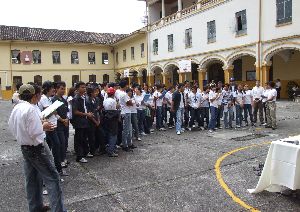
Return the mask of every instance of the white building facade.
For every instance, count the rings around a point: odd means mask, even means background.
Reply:
[[[264,83],[270,80],[281,79],[283,87],[292,79],[300,84],[300,14],[296,12],[300,10],[300,1],[294,0],[200,0],[196,1],[190,0],[147,0],[149,25],[148,40],[148,48],[149,80],[157,83],[161,82],[168,84],[186,80],[199,82],[201,88],[208,82],[212,80],[226,82],[233,76],[238,82],[253,84],[256,79]],[[179,63],[183,60],[191,60],[191,73],[179,73]]]

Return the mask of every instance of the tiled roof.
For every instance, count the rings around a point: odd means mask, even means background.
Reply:
[[[26,41],[55,42],[78,43],[83,43],[106,44],[112,44],[127,36],[126,34],[101,33],[87,32],[82,31],[66,30],[49,29],[35,28],[24,27],[10,26],[0,25],[0,40],[15,40]]]

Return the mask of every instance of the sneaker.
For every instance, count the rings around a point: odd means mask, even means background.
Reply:
[[[218,130],[218,128],[214,128],[214,130]]]
[[[213,133],[214,131],[213,130],[209,130],[209,133]]]
[[[196,125],[192,125],[192,128],[196,128]]]
[[[88,158],[93,158],[95,156],[93,154],[89,153],[85,156]]]
[[[159,129],[159,131],[166,131],[166,129],[162,127],[162,128]]]
[[[138,141],[142,141],[142,140],[139,136],[137,139]]]
[[[81,158],[81,159],[76,162],[84,163],[87,163],[88,162],[85,158]]]
[[[64,181],[65,180],[61,178],[60,180],[63,184]]]
[[[204,127],[200,127],[201,130],[203,131],[205,128]]]
[[[61,167],[63,168],[67,168],[67,164],[65,162],[61,162]]]
[[[266,126],[267,124],[268,123],[263,123],[262,126]]]
[[[177,131],[177,135],[181,135],[181,132],[179,131]]]
[[[192,131],[192,128],[188,128],[188,131]]]
[[[146,136],[147,134],[144,132],[141,133],[142,136]]]
[[[237,125],[236,128],[241,128],[241,126],[239,125]]]
[[[126,152],[132,152],[133,150],[128,147],[123,147],[122,150]]]
[[[174,126],[170,126],[167,128],[172,129],[174,128]]]
[[[218,129],[222,129],[221,125],[219,128],[218,126]]]
[[[153,134],[154,130],[155,129],[150,129],[150,134],[152,132]]]
[[[118,154],[114,152],[110,154],[107,155],[110,157],[118,157]]]
[[[136,146],[132,144],[133,145],[127,146],[131,149],[134,149],[138,147]]]
[[[46,190],[44,190],[43,193],[43,195],[48,195],[48,191]]]
[[[181,131],[181,133],[185,132],[185,129],[182,128]]]

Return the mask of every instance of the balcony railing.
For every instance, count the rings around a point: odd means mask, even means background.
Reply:
[[[167,24],[174,22],[183,18],[191,15],[208,9],[226,1],[227,0],[201,0],[191,6],[182,10],[172,14],[159,20],[155,22],[150,25],[150,30],[154,30]]]

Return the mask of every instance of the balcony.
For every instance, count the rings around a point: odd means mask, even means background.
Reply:
[[[196,13],[198,13],[213,7],[226,1],[227,0],[199,0],[198,2],[190,6],[168,16],[164,17],[157,21],[149,25],[150,32],[164,26],[170,24],[179,20],[187,17],[192,15]]]

